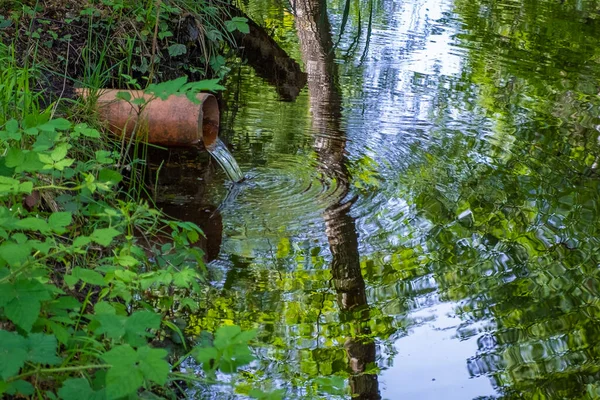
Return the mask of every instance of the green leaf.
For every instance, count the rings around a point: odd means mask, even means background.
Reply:
[[[68,152],[69,147],[70,146],[65,143],[60,143],[62,144],[57,145],[50,155],[53,161],[57,162],[65,158]]]
[[[5,284],[0,284],[0,307],[3,307],[11,301],[17,296],[17,293],[13,284],[9,283],[3,283]]]
[[[174,274],[173,278],[173,282],[175,286],[182,288],[188,288],[194,280],[199,279],[199,275],[194,269],[190,268],[186,268]]]
[[[77,137],[81,135],[91,138],[100,138],[100,133],[98,130],[91,128],[86,124],[84,123],[80,123],[75,126],[72,134],[70,135],[73,137]]]
[[[60,390],[59,388],[58,395],[64,400],[73,400],[88,399],[93,396],[93,391],[89,384],[88,380],[84,378],[70,378],[64,382]]]
[[[125,267],[133,267],[139,264],[139,261],[133,257],[129,255],[121,255],[116,257],[115,258],[115,262],[116,261],[118,265]]]
[[[14,332],[8,332],[4,330],[0,330],[0,377],[4,380],[16,375],[27,359],[26,339]]]
[[[108,400],[117,399],[134,393],[143,385],[144,375],[139,369],[136,364],[138,359],[137,354],[131,346],[127,345],[122,345],[115,347],[108,352],[103,354],[101,357],[104,361],[112,366],[106,374],[106,396]]]
[[[14,179],[4,176],[0,176],[0,195],[5,194],[12,194],[23,193],[30,194],[33,188],[33,182],[24,182],[22,183],[18,180]]]
[[[125,101],[128,102],[131,100],[131,93],[126,91],[120,91],[115,95],[116,99],[120,99]]]
[[[46,324],[48,328],[54,335],[58,341],[64,345],[68,344],[69,340],[71,336],[68,330],[62,325],[54,321],[47,320]]]
[[[56,244],[53,239],[54,238],[49,237],[46,241],[42,242],[35,240],[29,240],[29,243],[33,249],[38,251],[44,255],[48,254],[52,248],[53,248],[57,245]]]
[[[39,159],[39,154],[35,152],[29,152],[25,154],[25,158],[22,164],[15,168],[15,172],[37,172],[42,169],[44,165]]]
[[[28,297],[24,297],[19,299],[15,299],[5,306],[5,316],[25,331],[30,332],[34,323],[37,319],[41,308],[40,303],[38,300]]]
[[[62,171],[73,164],[75,160],[73,159],[64,159],[54,163],[53,168],[59,171]]]
[[[30,217],[23,219],[19,220],[15,225],[18,229],[38,231],[42,233],[46,233],[50,231],[50,228],[48,224],[44,219],[32,217]]]
[[[36,280],[21,279],[16,281],[8,295],[13,297],[11,301],[6,302],[6,297],[4,300],[5,304],[4,309],[6,317],[27,332],[31,330],[33,323],[37,320],[40,309],[40,302],[51,298],[45,286]]]
[[[168,47],[168,52],[170,57],[175,57],[186,53],[187,49],[185,45],[176,43]]]
[[[48,222],[51,229],[57,233],[64,233],[66,227],[72,223],[72,212],[55,212],[50,215]]]
[[[162,386],[166,383],[170,369],[170,365],[165,359],[168,353],[163,349],[155,349],[145,346],[138,349],[137,353],[140,371],[143,373],[144,378],[157,384]]]
[[[106,168],[99,171],[98,180],[107,184],[112,185],[120,183],[124,177],[118,172],[110,169],[106,169]]]
[[[19,128],[19,124],[17,120],[13,119],[10,120],[5,123],[5,128],[8,132],[12,133],[17,132],[17,131]]]
[[[19,394],[25,396],[30,396],[34,394],[35,390],[32,384],[26,381],[22,380],[17,380],[9,383],[9,386],[5,392],[11,395]]]
[[[0,247],[0,259],[3,259],[8,265],[13,267],[21,264],[26,261],[30,254],[31,250],[29,246],[25,246],[10,242],[4,242]]]
[[[161,318],[159,314],[149,311],[136,311],[125,321],[125,341],[133,346],[144,346],[147,342],[146,337],[151,337],[155,335],[148,330],[157,330],[160,326]]]
[[[13,147],[12,147],[8,149],[5,160],[5,165],[10,168],[16,167],[22,165],[25,160],[25,154],[21,149]]]
[[[107,285],[105,281],[103,276],[99,273],[93,270],[77,267],[73,269],[72,274],[75,277],[86,283],[93,285],[100,286],[105,286]]]
[[[241,333],[241,328],[236,325],[225,325],[218,328],[215,334],[214,346],[218,349],[223,349],[235,343],[233,339],[239,334]]]
[[[214,362],[219,358],[219,354],[217,349],[213,347],[196,347],[192,354],[196,361],[203,364],[203,369],[207,370],[211,369]]]
[[[111,339],[118,339],[122,338],[125,334],[125,323],[126,317],[118,315],[112,314],[98,314],[94,316],[94,320],[98,321],[100,323],[100,327],[94,331],[97,335],[104,334]]]
[[[120,234],[120,232],[113,228],[102,228],[100,229],[95,229],[90,236],[93,241],[103,246],[107,246],[111,243],[114,238]]]
[[[61,360],[56,354],[57,352],[57,338],[53,335],[48,335],[40,333],[33,333],[29,335],[27,343],[28,355],[28,361],[35,363],[53,365],[60,364]]]
[[[43,131],[47,131],[52,132],[56,130],[66,130],[70,128],[71,127],[71,123],[67,120],[62,118],[58,118],[58,119],[51,120],[41,125],[37,126],[37,128]]]
[[[158,97],[163,100],[166,100],[169,96],[177,93],[180,89],[187,81],[187,77],[183,76],[174,80],[171,80],[157,84],[150,84],[145,91],[145,93],[154,95]]]
[[[225,21],[225,25],[226,29],[230,32],[237,30],[248,35],[249,31],[248,19],[243,17],[233,17],[230,21]]]
[[[194,97],[197,92],[206,91],[216,91],[223,90],[226,88],[219,84],[219,79],[207,79],[209,80],[204,80],[196,82],[191,82],[182,87],[181,91],[193,92]]]
[[[85,246],[91,242],[92,241],[91,238],[90,238],[86,236],[78,236],[73,242],[73,246],[76,247],[81,247]]]

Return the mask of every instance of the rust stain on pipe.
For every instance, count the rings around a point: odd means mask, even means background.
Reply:
[[[132,135],[135,127],[140,137],[150,143],[170,147],[194,146],[202,142],[205,147],[210,147],[217,139],[219,127],[219,110],[217,100],[212,94],[202,93],[196,95],[198,105],[183,95],[171,95],[165,100],[146,94],[140,90],[105,89],[100,91],[97,101],[97,106],[100,119],[107,122],[112,133],[119,136]],[[130,102],[116,97],[118,92],[128,92],[131,96]],[[143,98],[146,102],[143,107],[130,103],[136,98]],[[88,95],[89,91],[81,89],[77,92],[84,96]],[[147,131],[147,138],[143,137]]]

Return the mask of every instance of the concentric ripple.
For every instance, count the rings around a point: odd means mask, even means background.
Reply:
[[[310,227],[319,228],[323,222],[323,212],[329,207],[342,200],[347,186],[338,179],[334,179],[322,172],[317,162],[307,157],[294,155],[281,155],[264,166],[255,167],[245,173],[246,177],[245,182],[232,186],[227,197],[221,204],[221,211],[226,217],[227,225],[224,229],[231,228],[224,233],[232,240],[269,241],[270,238],[279,237],[282,232],[292,236],[304,236],[310,234]],[[267,248],[273,243],[265,244]]]

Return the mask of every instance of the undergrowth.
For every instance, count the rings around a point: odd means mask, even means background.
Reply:
[[[12,28],[13,41],[0,41],[0,395],[55,399],[181,398],[188,383],[215,384],[217,372],[233,373],[253,359],[248,343],[256,333],[225,325],[217,330],[211,340],[199,344],[190,342],[176,321],[178,317],[201,307],[205,271],[201,251],[193,245],[203,233],[192,223],[169,219],[140,196],[141,190],[131,187],[131,176],[144,160],[133,159],[97,125],[83,100],[72,100],[61,110],[38,85],[46,73],[57,69],[44,63],[53,59],[43,56],[41,49],[60,42],[70,46],[72,38],[57,34],[39,19],[40,5],[1,1],[11,11],[0,19],[1,37]],[[90,87],[106,83],[109,75],[139,86],[139,80],[128,74],[147,60],[148,68],[159,65],[166,53],[175,58],[182,51],[167,39],[176,35],[161,20],[181,13],[183,5],[193,6],[184,0],[167,3],[160,1],[140,3],[106,0],[99,4],[81,8],[69,3],[75,19],[89,18],[91,28],[96,20],[98,31],[87,30],[86,48],[78,49],[83,61],[79,84]],[[135,38],[114,45],[132,56],[109,68],[115,53],[104,44],[101,49],[91,47],[104,32],[111,37],[121,29],[125,32],[121,15],[127,13],[141,16],[133,28]],[[215,81],[189,85],[182,79],[148,87],[147,91],[156,95],[216,86]],[[191,356],[203,366],[204,373],[181,372],[180,365]],[[136,50],[136,44],[150,38],[153,48]],[[65,81],[69,76],[68,51],[64,51]],[[254,396],[264,398],[271,396],[255,390]],[[118,74],[106,73],[106,68],[118,70]],[[207,61],[214,55],[203,50]],[[236,385],[236,378],[225,384]],[[100,14],[110,8],[111,15]]]

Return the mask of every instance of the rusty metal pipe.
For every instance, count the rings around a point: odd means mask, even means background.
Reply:
[[[184,95],[171,95],[165,100],[146,94],[140,90],[105,89],[100,91],[97,101],[97,108],[100,119],[107,122],[110,131],[114,134],[120,136],[133,134],[134,127],[141,137],[149,143],[170,147],[182,147],[193,146],[203,142],[205,147],[210,147],[217,141],[219,126],[219,113],[218,102],[212,94],[202,93],[196,95],[199,104],[194,103]],[[116,97],[118,92],[128,92],[131,96],[129,102]],[[141,107],[131,103],[135,98],[144,98],[147,102]],[[86,98],[89,93],[86,89],[78,92]]]

